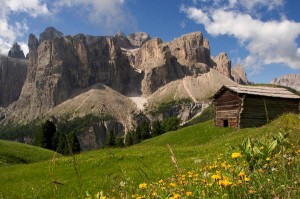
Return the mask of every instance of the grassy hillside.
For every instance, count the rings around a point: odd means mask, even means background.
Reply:
[[[17,164],[27,164],[36,162],[41,161],[43,161],[51,159],[54,153],[54,152],[49,150],[38,147],[20,143],[8,141],[0,140],[0,167],[3,166],[7,166]]]
[[[169,132],[161,136],[150,139],[131,147],[123,149],[107,149],[87,152],[71,157],[66,157],[56,158],[48,161],[25,165],[14,165],[7,167],[2,167],[0,174],[0,197],[11,198],[84,198],[85,192],[96,193],[100,191],[109,192],[117,191],[123,189],[126,183],[130,183],[137,186],[140,183],[145,182],[156,181],[170,177],[176,170],[171,160],[167,144],[170,145],[177,159],[179,167],[188,170],[195,170],[199,169],[200,165],[206,162],[212,162],[226,153],[232,152],[231,146],[235,147],[242,142],[245,137],[256,138],[272,136],[279,132],[283,133],[290,132],[290,139],[295,143],[295,147],[300,145],[300,120],[299,115],[295,115],[289,114],[284,116],[268,125],[260,128],[244,129],[218,128],[214,127],[211,121],[180,129],[174,132]]]

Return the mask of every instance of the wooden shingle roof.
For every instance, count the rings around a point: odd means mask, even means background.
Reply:
[[[296,99],[300,99],[300,96],[297,95],[291,92],[284,88],[275,87],[257,86],[251,86],[233,85],[223,85],[220,90],[215,94],[213,98],[215,98],[221,94],[224,90],[228,90],[227,89],[240,94],[256,95],[261,96],[272,97],[279,98]]]

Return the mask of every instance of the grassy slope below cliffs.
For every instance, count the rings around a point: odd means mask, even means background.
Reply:
[[[10,166],[16,164],[28,164],[36,162],[43,161],[51,159],[55,152],[49,150],[34,146],[15,142],[0,140],[0,166]]]
[[[177,159],[180,167],[189,170],[197,169],[199,166],[199,162],[213,161],[221,154],[230,150],[230,146],[236,146],[241,143],[245,137],[258,138],[275,135],[279,132],[283,133],[290,132],[290,138],[298,147],[300,143],[300,120],[299,115],[288,114],[281,117],[270,124],[260,128],[242,129],[220,128],[214,127],[212,121],[198,124],[167,133],[155,138],[147,140],[137,145],[123,149],[108,149],[86,152],[75,156],[75,160],[71,157],[62,157],[49,161],[26,165],[15,165],[1,168],[0,177],[0,197],[11,198],[76,198],[77,196],[84,197],[86,190],[93,194],[99,191],[110,192],[113,190],[122,189],[120,182],[125,181],[129,182],[133,181],[137,185],[142,182],[155,181],[169,177],[176,171],[170,157],[170,153],[166,145],[169,144],[172,148]]]

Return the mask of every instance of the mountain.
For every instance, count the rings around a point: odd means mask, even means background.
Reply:
[[[70,120],[77,117],[83,117],[90,114],[99,115],[109,115],[110,121],[99,122],[98,129],[103,129],[100,134],[104,134],[109,130],[113,130],[117,136],[136,126],[142,113],[144,119],[150,120],[173,116],[178,116],[184,121],[188,120],[203,110],[209,102],[208,98],[224,84],[236,84],[233,80],[239,83],[249,83],[241,65],[237,70],[231,70],[231,63],[226,53],[221,53],[215,58],[211,57],[209,42],[199,31],[187,34],[168,42],[164,42],[159,38],[152,38],[146,33],[141,32],[131,34],[127,36],[120,32],[113,36],[94,36],[79,34],[71,36],[66,35],[52,27],[48,27],[38,38],[31,34],[28,40],[29,54],[26,63],[25,81],[17,88],[22,88],[17,97],[7,102],[1,112],[1,124],[16,123],[26,123],[36,119],[41,120],[51,117],[58,121],[62,118]],[[170,101],[177,101],[183,99],[190,99],[189,103],[176,104],[167,110],[168,114],[162,113],[152,116],[148,115],[162,103]],[[90,129],[87,137],[96,136],[100,132]],[[7,85],[6,75],[0,79]],[[103,141],[94,147],[100,147]],[[119,126],[114,130],[113,125]],[[5,90],[1,88],[1,93]]]
[[[28,61],[24,59],[18,59],[10,57],[0,55],[0,107],[7,107],[18,99],[25,81],[26,77]]]
[[[300,74],[288,74],[284,75],[280,77],[273,79],[270,83],[272,84],[284,86],[292,88],[300,92]]]

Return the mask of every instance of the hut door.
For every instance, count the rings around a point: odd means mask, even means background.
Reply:
[[[223,127],[228,127],[229,125],[228,119],[224,120],[223,121]]]

